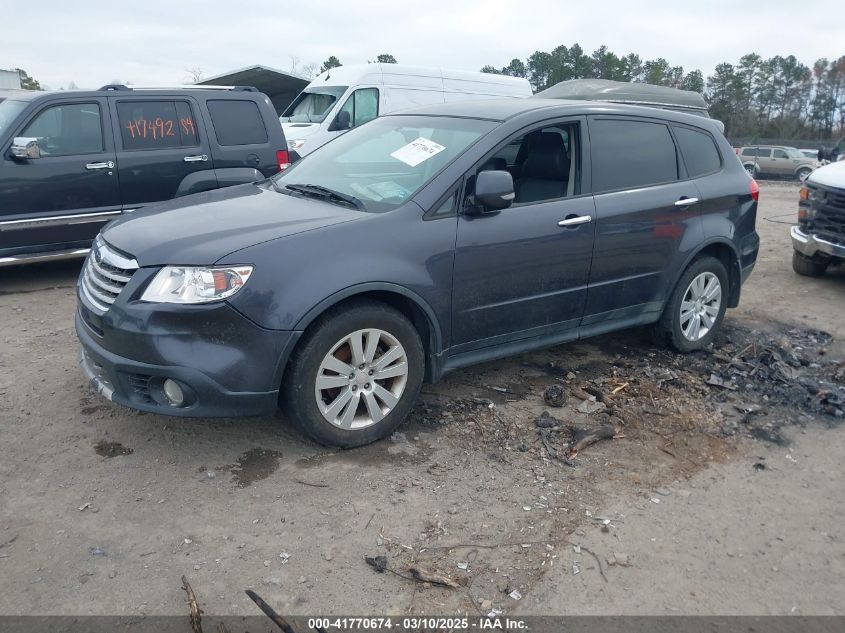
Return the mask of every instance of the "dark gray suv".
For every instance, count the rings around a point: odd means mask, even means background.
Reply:
[[[289,418],[320,442],[347,447],[368,443],[391,433],[409,412],[424,380],[434,381],[459,367],[636,325],[653,324],[658,335],[680,352],[702,348],[712,341],[728,307],[738,306],[741,286],[754,266],[760,241],[754,228],[759,190],[711,119],[643,107],[535,99],[439,104],[379,118],[340,137],[270,180],[185,197],[114,221],[99,235],[79,281],[76,327],[82,346],[82,365],[93,386],[113,401],[141,410],[184,416],[271,414],[280,404]]]

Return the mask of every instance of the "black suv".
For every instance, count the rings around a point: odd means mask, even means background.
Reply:
[[[440,104],[376,119],[328,143],[277,176],[262,182],[200,194],[120,218],[102,231],[79,279],[76,329],[82,345],[82,367],[95,388],[111,400],[141,410],[184,416],[270,414],[281,403],[289,418],[322,443],[349,447],[370,442],[391,433],[410,411],[424,379],[434,381],[455,368],[632,326],[652,324],[658,336],[682,352],[699,349],[711,343],[728,307],[738,306],[742,284],[754,266],[760,244],[755,227],[758,191],[714,121],[693,115],[633,106],[531,99]]]
[[[92,240],[105,222],[140,207],[184,195],[264,179],[289,165],[286,143],[279,120],[268,97],[249,87],[165,89],[133,89],[122,86],[106,86],[96,91],[66,91],[52,92],[18,91],[4,94],[0,111],[0,265],[80,256],[87,253]]]

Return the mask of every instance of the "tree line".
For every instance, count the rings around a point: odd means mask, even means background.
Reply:
[[[746,54],[735,64],[725,62],[716,66],[713,74],[705,79],[701,71],[696,69],[685,72],[683,66],[673,66],[665,59],[643,60],[638,54],[617,55],[603,45],[588,55],[577,42],[570,47],[560,45],[550,52],[536,51],[526,60],[514,59],[505,67],[484,66],[480,71],[526,78],[536,93],[561,81],[583,78],[596,78],[663,85],[702,93],[709,103],[711,116],[725,122],[727,135],[731,137],[774,138],[833,139],[845,135],[845,55],[835,60],[819,59],[810,67],[802,63],[793,55],[764,58],[755,53]]]

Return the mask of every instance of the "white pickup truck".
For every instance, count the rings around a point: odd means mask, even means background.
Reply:
[[[793,269],[797,274],[816,277],[823,275],[829,265],[837,261],[845,261],[845,161],[840,161],[814,170],[805,181],[800,191],[798,223],[791,227],[791,236],[794,249],[793,258]]]

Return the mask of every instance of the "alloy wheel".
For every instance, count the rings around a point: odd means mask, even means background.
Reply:
[[[694,342],[702,339],[711,331],[718,317],[721,305],[722,293],[721,284],[718,277],[712,272],[703,272],[693,279],[684,294],[680,308],[680,329],[686,339]]]
[[[393,410],[403,395],[408,377],[408,359],[405,349],[393,335],[380,329],[371,328],[354,331],[337,342],[320,363],[315,382],[315,395],[318,408],[326,421],[342,429],[355,430],[366,428],[379,422]]]

